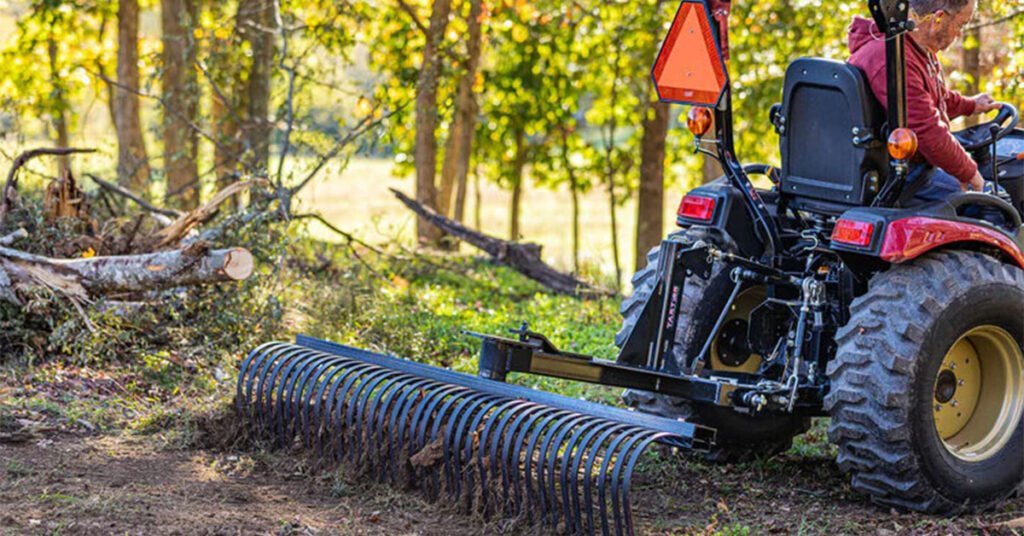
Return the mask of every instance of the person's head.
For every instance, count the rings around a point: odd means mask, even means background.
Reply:
[[[910,0],[910,8],[917,24],[914,35],[918,43],[932,52],[937,52],[948,48],[960,35],[963,28],[970,20],[974,13],[976,0]]]

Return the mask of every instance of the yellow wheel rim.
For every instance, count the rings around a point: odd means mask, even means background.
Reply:
[[[962,460],[974,462],[989,458],[1005,446],[1019,425],[1024,404],[1024,395],[1021,391],[1024,383],[1024,354],[1019,343],[1004,329],[991,325],[983,325],[970,330],[956,341],[944,357],[934,381],[932,408],[936,432],[949,452]]]
[[[723,322],[724,327],[734,320],[741,320],[749,324],[751,311],[764,302],[767,296],[766,288],[762,287],[752,287],[740,292]],[[762,356],[753,353],[740,363],[731,365],[726,363],[719,351],[719,333],[713,335],[710,351],[710,370],[736,372],[753,373],[757,372],[762,362]]]

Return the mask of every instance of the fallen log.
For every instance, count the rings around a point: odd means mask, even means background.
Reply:
[[[245,280],[251,275],[254,267],[253,257],[248,250],[241,248],[211,250],[203,242],[181,249],[142,254],[118,256],[105,256],[77,259],[54,259],[0,246],[0,297],[17,303],[16,291],[23,288],[44,287],[60,293],[77,302],[87,302],[99,296],[157,290],[176,287]]]
[[[557,270],[541,260],[541,246],[533,243],[521,243],[504,240],[473,230],[426,207],[395,189],[391,189],[392,193],[407,207],[428,222],[453,237],[468,243],[487,253],[494,259],[514,269],[557,293],[575,296],[611,296],[614,292],[596,287],[572,275]]]

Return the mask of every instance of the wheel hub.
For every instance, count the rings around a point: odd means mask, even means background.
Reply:
[[[1024,404],[1021,388],[1024,383],[1024,355],[1019,344],[1003,329],[991,324],[971,329],[954,343],[943,359],[934,382],[933,399],[933,415],[936,432],[948,451],[955,456],[966,461],[979,461],[995,454],[1009,439],[1019,422]]]
[[[753,356],[748,343],[748,322],[742,319],[737,318],[726,323],[719,334],[717,343],[718,356],[721,362],[730,367],[740,367]]]
[[[761,356],[755,353],[750,347],[748,340],[748,332],[750,312],[764,301],[767,295],[765,287],[753,287],[744,290],[740,293],[727,314],[723,324],[718,333],[713,336],[710,352],[710,370],[754,373],[759,369],[762,361]]]

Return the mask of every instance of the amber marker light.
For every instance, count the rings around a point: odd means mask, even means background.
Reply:
[[[912,130],[905,128],[898,128],[891,133],[888,139],[888,151],[891,157],[901,161],[906,160],[913,156],[917,151],[918,147],[918,140],[916,135]]]
[[[712,123],[712,115],[710,110],[705,107],[693,106],[687,116],[687,127],[695,136],[700,137],[704,135],[709,130]]]

